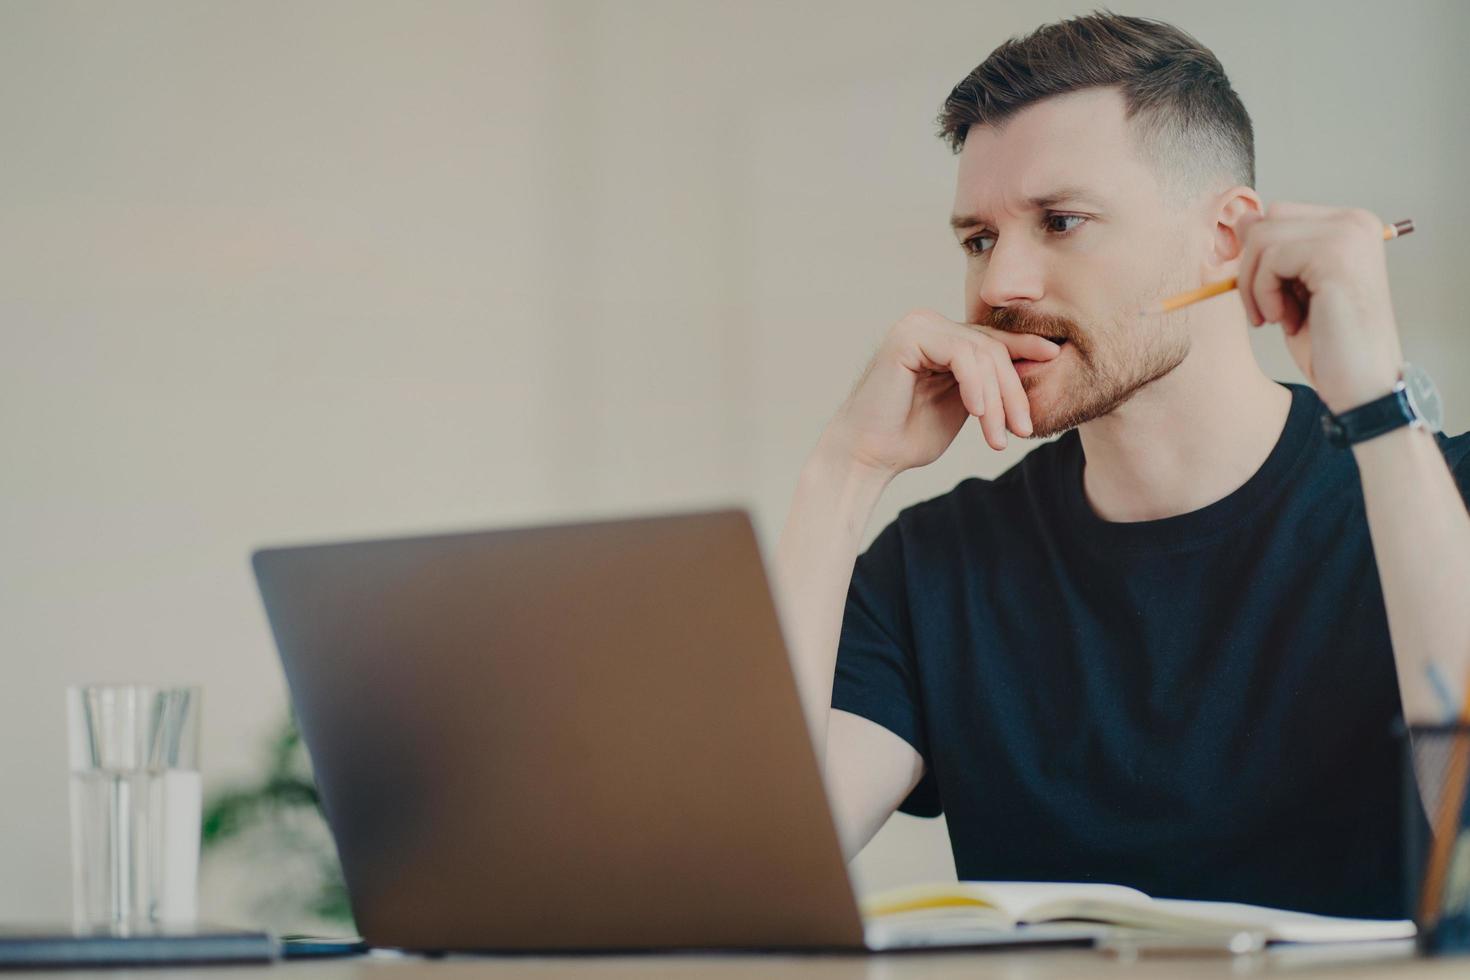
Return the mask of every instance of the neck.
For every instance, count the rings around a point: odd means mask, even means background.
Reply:
[[[1084,486],[1087,501],[1101,519],[1122,522],[1154,520],[1191,512],[1218,501],[1243,485],[1262,466],[1282,433],[1291,401],[1291,393],[1261,372],[1243,331],[1234,323],[1202,333],[1222,340],[1214,345],[1197,344],[1175,370],[1140,390],[1113,412],[1078,427],[1085,455]]]

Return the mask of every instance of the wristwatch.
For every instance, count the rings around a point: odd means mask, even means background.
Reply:
[[[1334,446],[1347,447],[1407,425],[1422,427],[1433,433],[1441,432],[1443,423],[1442,403],[1436,385],[1423,369],[1405,361],[1394,388],[1384,396],[1337,415],[1324,410],[1321,420],[1328,441]]]

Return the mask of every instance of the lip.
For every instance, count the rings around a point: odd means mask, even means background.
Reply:
[[[1052,362],[1047,361],[1019,360],[1012,363],[1019,377],[1024,377],[1043,369]]]
[[[1070,347],[1070,343],[1064,343],[1056,356],[1048,360],[1019,359],[1012,362],[1017,374],[1022,377],[1043,369],[1062,358]]]

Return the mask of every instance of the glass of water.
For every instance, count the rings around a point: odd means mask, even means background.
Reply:
[[[161,923],[190,923],[196,918],[202,787],[198,764],[200,691],[199,687],[73,686],[67,690],[70,759],[73,919],[79,926],[123,928]]]

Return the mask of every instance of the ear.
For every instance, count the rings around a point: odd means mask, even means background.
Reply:
[[[1239,259],[1243,250],[1244,232],[1251,223],[1265,216],[1264,204],[1254,189],[1242,185],[1234,187],[1216,196],[1213,202],[1214,220],[1211,249],[1207,259],[1212,270],[1217,270],[1233,263]]]

